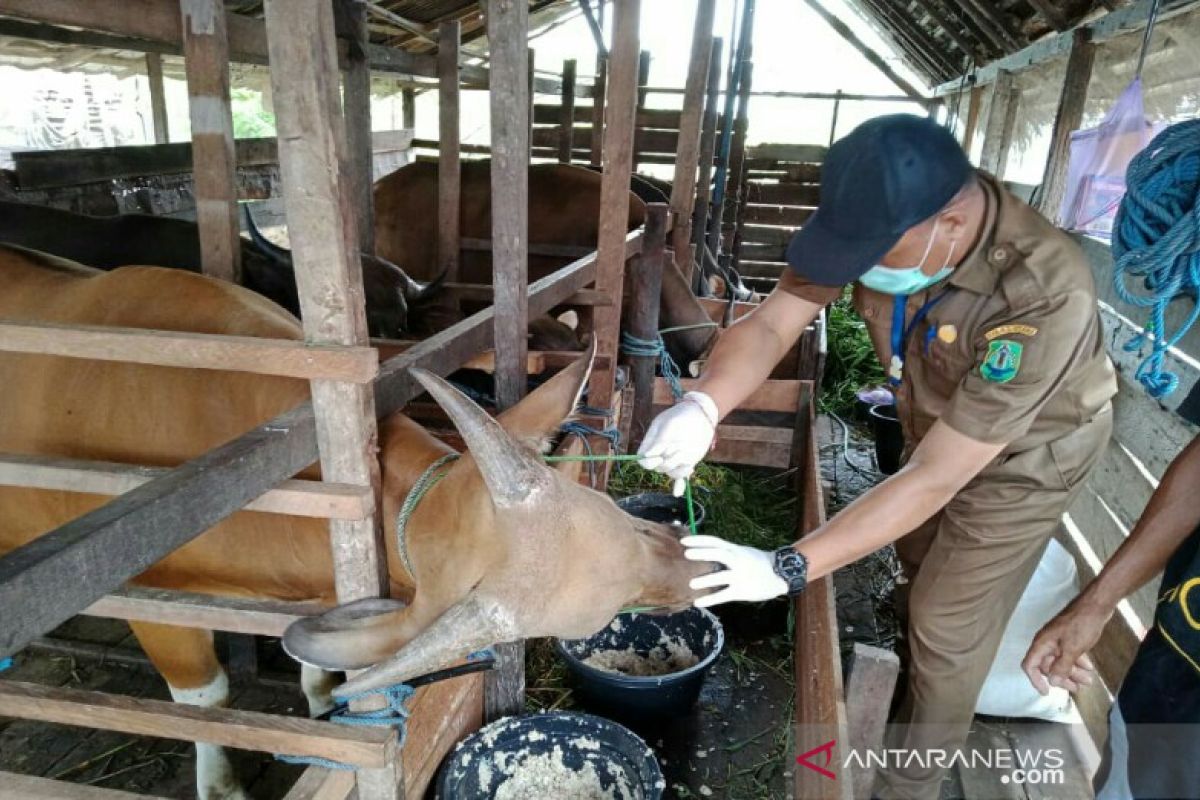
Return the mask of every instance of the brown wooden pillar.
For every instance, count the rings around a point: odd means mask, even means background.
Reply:
[[[437,55],[439,86],[438,240],[438,268],[450,282],[458,280],[460,253],[461,140],[459,67],[461,38],[461,26],[458,20],[442,22],[439,31],[439,46]]]

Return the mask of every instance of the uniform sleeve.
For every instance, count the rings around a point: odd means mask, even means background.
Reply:
[[[1091,358],[1097,342],[1098,317],[1094,295],[1085,291],[1073,291],[1045,298],[1020,310],[1010,310],[980,329],[974,344],[974,363],[951,398],[941,418],[951,428],[977,441],[995,444],[1005,444],[1017,440],[1026,433],[1043,407],[1069,380],[1072,373]]]
[[[791,268],[785,267],[775,291],[781,291],[822,306],[828,305],[841,296],[844,287],[838,286],[828,286],[814,283],[796,274]]]

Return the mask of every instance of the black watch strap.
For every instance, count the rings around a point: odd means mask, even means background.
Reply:
[[[807,585],[808,563],[807,558],[789,545],[774,550],[774,571],[787,583],[789,596],[796,595],[805,589]]]

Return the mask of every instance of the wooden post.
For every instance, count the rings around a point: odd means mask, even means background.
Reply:
[[[990,110],[986,124],[983,145],[983,151],[980,158],[980,168],[1002,179],[1013,132],[1018,101],[1013,74],[1006,70],[998,71],[992,90]]]
[[[572,153],[574,141],[574,129],[576,76],[577,63],[575,59],[568,59],[563,61],[562,76],[562,90],[560,108],[560,127],[558,147],[558,162],[570,164],[572,160]]]
[[[492,166],[491,173],[494,305],[494,340],[496,352],[495,380],[499,408],[511,407],[523,396],[527,379],[526,366],[528,317],[527,284],[529,137],[531,95],[528,39],[528,3],[508,0],[488,0],[486,15],[487,33],[491,48],[491,72],[490,81]],[[524,710],[524,645],[520,642],[496,645],[497,665],[485,678],[484,717],[489,721]]]
[[[614,32],[610,58],[611,74],[607,94],[603,148],[604,161],[601,191],[596,288],[612,299],[612,305],[595,308],[594,315],[598,357],[607,358],[607,367],[594,370],[589,385],[589,403],[596,407],[608,408],[614,391],[621,312],[625,258],[625,239],[627,233],[636,108],[639,37],[640,0],[616,0],[614,7]]]
[[[702,125],[705,109],[705,90],[713,48],[713,29],[715,10],[715,0],[700,0],[697,7],[688,72],[685,83],[676,154],[676,164],[670,201],[672,228],[672,243],[675,265],[685,277],[690,280],[694,258],[691,244],[693,211],[696,195],[697,170],[701,156]],[[633,428],[637,428],[636,414]]]
[[[632,171],[637,172],[641,157],[641,151],[639,145],[640,136],[637,127],[637,113],[644,108],[647,94],[645,88],[649,81],[649,73],[652,59],[649,51],[644,50],[639,53],[638,68],[638,88],[635,120],[634,149],[632,163]]]
[[[359,249],[374,254],[373,172],[373,160],[371,112],[371,77],[367,49],[369,43],[365,4],[357,0],[341,0],[339,10],[346,26],[345,37],[348,45],[343,87],[343,97],[347,147],[353,194],[357,205]]]
[[[1095,48],[1086,29],[1076,29],[1068,58],[1065,78],[1052,130],[1052,140],[1042,184],[1038,210],[1049,220],[1056,221],[1065,195],[1069,158],[1070,133],[1081,126],[1095,55]]]
[[[746,62],[743,67],[741,81],[738,87],[737,115],[734,124],[732,143],[723,220],[726,233],[723,240],[727,249],[729,263],[735,265],[740,257],[742,220],[745,205],[743,199],[746,189],[746,172],[745,168],[746,140],[748,131],[750,94],[753,74],[752,47],[751,43],[746,49]]]
[[[833,102],[832,117],[829,138],[829,144],[831,147],[836,140],[836,131],[842,93],[838,89]]]
[[[179,0],[193,145],[195,197],[204,274],[235,282],[240,280],[240,230],[238,216],[229,70],[229,54],[224,5],[220,0]]]
[[[708,73],[704,117],[702,123],[696,197],[693,210],[692,233],[693,250],[703,256],[700,250],[706,247],[705,241],[710,209],[712,176],[717,143],[723,39],[716,37],[713,41]],[[684,275],[695,287],[695,282],[692,278],[693,259]]]
[[[441,23],[439,31],[439,45],[437,54],[439,79],[438,248],[438,270],[445,273],[447,281],[457,281],[460,259],[460,198],[461,194],[460,107],[459,61],[461,41],[461,24],[457,19]]]
[[[970,91],[968,102],[968,107],[963,136],[962,147],[969,156],[977,129],[982,104],[983,92],[983,86],[973,86]]]
[[[169,142],[169,132],[166,105],[161,53],[145,53],[146,66],[151,104],[153,131],[155,144],[164,144]]]
[[[884,733],[899,671],[899,658],[894,652],[856,642],[846,687],[846,709],[850,745],[857,753],[878,752],[883,745]],[[854,797],[871,797],[876,770],[865,758],[863,766],[853,772]]]
[[[401,98],[402,102],[402,125],[405,130],[415,130],[416,118],[416,96],[414,88],[406,88],[402,90]]]
[[[339,92],[339,76],[332,7],[328,0],[266,0],[264,5],[277,122],[279,159],[305,337],[310,343],[368,345],[368,337],[357,233],[356,205],[349,175]],[[370,488],[378,504],[380,480],[373,387],[339,382],[314,380],[311,384],[322,478]],[[337,598],[342,603],[366,597],[386,596],[388,590],[386,554],[376,513],[361,520],[332,520],[330,525]],[[399,758],[385,767],[358,771],[358,795],[363,800],[398,800],[403,794]]]
[[[594,167],[601,167],[602,159],[604,120],[608,65],[608,53],[599,52],[597,56],[596,73],[593,88],[593,98],[590,164]]]
[[[528,99],[528,108],[527,127],[529,131],[529,140],[531,146],[532,144],[532,131],[534,123],[534,106],[536,102],[536,89],[535,52],[534,48],[527,48]]]
[[[664,264],[666,229],[669,206],[652,202],[647,207],[642,253],[631,261],[632,276],[630,322],[630,335],[653,342],[658,337],[660,297]],[[634,452],[640,444],[652,417],[655,373],[658,358],[654,356],[630,356],[634,394],[633,410],[628,449]]]

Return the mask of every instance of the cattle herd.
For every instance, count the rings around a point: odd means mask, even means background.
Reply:
[[[314,715],[330,708],[333,670],[372,667],[336,692],[390,685],[449,664],[494,642],[541,636],[581,637],[602,628],[625,605],[681,608],[693,599],[687,580],[709,566],[685,560],[674,528],[630,517],[607,496],[579,485],[570,467],[549,468],[539,454],[580,402],[594,355],[589,347],[576,362],[495,419],[447,382],[423,371],[415,376],[452,419],[468,448],[417,507],[404,531],[408,566],[397,551],[395,521],[400,505],[423,472],[451,449],[400,412],[379,422],[379,450],[391,600],[347,605],[294,625],[286,637],[287,650],[303,664],[302,683]],[[140,215],[100,218],[15,203],[0,203],[0,318],[70,325],[100,325],[301,340],[296,285],[289,254],[256,231],[242,245],[243,287],[200,275],[199,233],[192,223]],[[0,352],[0,452],[170,467],[197,457],[309,399],[308,381],[236,372],[206,371]],[[138,585],[248,598],[336,602],[327,524],[323,520],[243,511],[231,516],[135,578]],[[376,187],[376,255],[361,259],[371,333],[387,338],[430,334],[466,314],[435,273],[436,164],[416,163],[382,179]],[[575,166],[545,165],[530,170],[531,243],[595,246],[599,210],[599,174]],[[131,629],[179,702],[224,705],[229,689],[208,631],[133,621]],[[106,498],[78,493],[0,486],[0,555],[103,504]],[[489,238],[490,186],[487,164],[465,163],[463,171],[462,236]],[[203,800],[244,797],[222,748],[198,744],[197,787]],[[676,269],[666,268],[660,315],[664,326],[707,322],[708,316]],[[686,364],[703,354],[715,332],[705,327],[671,339],[672,353]],[[464,252],[460,281],[491,283],[490,253]],[[531,280],[565,265],[567,258],[530,257]],[[641,225],[646,206],[631,195],[630,228]],[[303,477],[320,477],[312,466]]]

